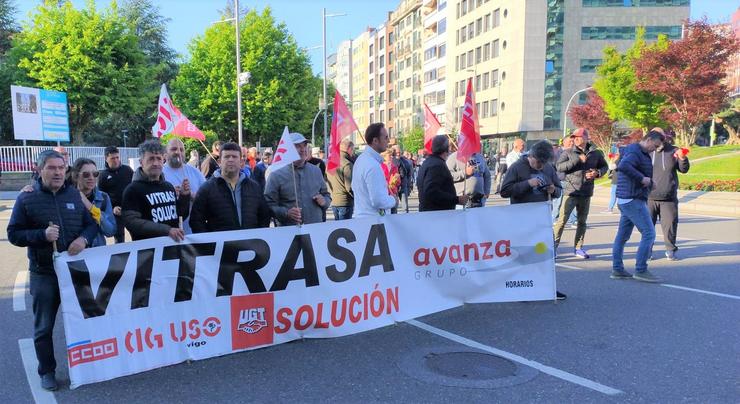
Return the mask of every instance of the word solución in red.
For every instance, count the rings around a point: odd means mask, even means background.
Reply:
[[[317,303],[315,307],[307,304],[301,306],[294,312],[292,308],[284,307],[277,310],[275,333],[280,334],[288,332],[291,328],[300,331],[310,328],[325,329],[331,327],[337,328],[342,326],[347,322],[356,323],[373,318],[377,318],[399,312],[399,287],[387,288],[384,295],[378,288],[377,284],[372,292],[332,301],[326,305],[322,302]]]
[[[431,248],[419,248],[414,253],[413,258],[415,266],[427,266],[432,264],[432,258],[437,265],[441,265],[447,262],[454,264],[490,260],[495,258],[508,257],[511,255],[511,244],[510,240],[500,240],[496,242],[490,241],[486,241],[478,243],[456,244],[439,248],[435,247]]]

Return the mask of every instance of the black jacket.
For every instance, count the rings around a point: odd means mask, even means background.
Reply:
[[[193,233],[211,232],[269,227],[272,212],[264,199],[263,192],[259,184],[246,176],[240,181],[239,195],[232,191],[230,186],[222,177],[215,175],[199,188],[191,212],[189,222]],[[236,196],[241,199],[241,224],[238,220],[237,208],[235,200]]]
[[[417,175],[417,186],[419,197],[419,211],[450,210],[454,210],[458,203],[458,199],[452,177],[444,159],[436,155],[431,155],[423,163]]]
[[[218,162],[219,156],[215,156],[215,160],[210,153],[208,154],[201,164],[200,170],[206,179],[210,179],[215,171],[220,167]]]
[[[503,198],[510,198],[510,203],[513,204],[535,202],[543,202],[548,200],[548,194],[539,187],[532,188],[528,182],[532,178],[539,177],[544,184],[543,187],[551,185],[555,185],[555,191],[552,195],[552,199],[560,196],[561,192],[560,182],[553,166],[549,163],[544,165],[543,170],[536,170],[531,167],[527,158],[527,154],[523,154],[521,158],[514,163],[506,172],[502,184],[500,193]]]
[[[21,192],[16,200],[8,226],[7,231],[9,241],[14,245],[21,247],[28,247],[29,268],[32,272],[54,274],[53,259],[53,243],[46,240],[45,231],[50,222],[60,226],[60,235],[57,241],[57,248],[59,252],[66,251],[69,245],[80,236],[84,237],[90,246],[98,234],[98,226],[83,204],[79,191],[73,186],[66,184],[55,194],[42,186],[40,180],[35,183],[33,192]]]
[[[110,198],[113,207],[122,206],[123,197],[123,193],[127,186],[132,182],[133,174],[133,170],[128,165],[122,165],[115,169],[110,169],[106,162],[106,168],[100,172],[98,180],[98,189],[108,194]]]
[[[677,191],[679,183],[677,172],[685,173],[689,172],[690,164],[687,156],[682,160],[678,159],[674,154],[678,149],[674,146],[670,144],[666,144],[659,150],[654,151],[651,155],[653,170],[652,178],[654,186],[649,195],[649,199],[663,201],[672,201],[677,200]]]
[[[556,165],[557,171],[561,172],[565,174],[565,184],[564,195],[571,196],[582,196],[589,197],[593,196],[594,186],[594,181],[585,179],[586,172],[590,169],[594,169],[598,170],[598,177],[603,176],[608,171],[608,165],[601,151],[597,150],[591,143],[587,143],[585,150],[574,147],[561,153]],[[586,156],[586,162],[581,162],[579,156],[585,154]]]
[[[143,173],[140,167],[134,174],[133,182],[125,189],[123,196],[122,217],[126,228],[129,232],[133,240],[138,240],[169,235],[170,228],[179,227],[179,216],[184,219],[188,217],[190,206],[190,195],[177,198],[174,186],[164,179],[164,174],[160,175],[160,179],[156,181],[150,181]]]

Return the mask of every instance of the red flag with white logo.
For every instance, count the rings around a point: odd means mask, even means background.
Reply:
[[[437,134],[441,126],[434,113],[430,109],[426,103],[424,103],[424,113],[425,117],[424,128],[424,147],[428,154],[432,154],[432,140]]]
[[[475,99],[472,84],[472,79],[468,79],[465,101],[462,113],[462,119],[460,131],[458,135],[458,144],[457,159],[461,161],[468,161],[473,154],[481,152],[481,141],[478,122],[478,116],[476,108]]]
[[[152,135],[158,138],[170,133],[176,134],[176,136],[192,138],[204,141],[206,136],[174,105],[169,95],[165,84],[162,83],[157,110],[158,112],[157,120],[152,129]]]
[[[351,134],[358,129],[353,117],[339,91],[336,91],[334,101],[333,119],[332,120],[330,140],[331,140],[328,154],[327,171],[333,174],[338,167],[340,162],[340,144],[343,139]]]
[[[286,125],[274,155],[272,163],[270,166],[270,171],[273,172],[282,167],[290,164],[295,161],[300,159],[300,156],[291,139],[288,128]]]

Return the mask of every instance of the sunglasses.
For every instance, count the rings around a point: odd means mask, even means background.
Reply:
[[[98,170],[93,172],[82,172],[81,174],[83,178],[92,178],[90,177],[98,178],[99,174]]]

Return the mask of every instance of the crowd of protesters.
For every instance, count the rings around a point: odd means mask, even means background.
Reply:
[[[545,140],[533,144],[528,152],[524,140],[516,139],[510,152],[505,145],[493,156],[477,154],[459,160],[446,135],[436,136],[431,143],[431,154],[414,155],[390,144],[389,134],[383,123],[373,123],[364,131],[365,150],[357,157],[354,143],[348,139],[341,141],[339,166],[329,173],[322,152],[299,133],[288,134],[300,158],[293,163],[271,171],[272,153],[217,140],[202,161],[195,150],[187,161],[183,142],[174,137],[164,147],[157,139],[142,143],[138,150],[140,166],[134,170],[122,163],[118,149],[112,145],[105,149],[105,167],[99,169],[94,161],[83,157],[70,164],[66,150],[62,146],[39,154],[33,184],[24,188],[14,206],[8,229],[9,242],[28,249],[34,317],[34,340],[42,388],[57,389],[52,331],[60,300],[53,264],[53,255],[65,251],[74,256],[85,248],[105,245],[109,236],[117,243],[125,242],[125,228],[133,241],[163,236],[182,242],[186,234],[307,224],[325,222],[330,207],[335,220],[383,216],[409,210],[408,197],[416,187],[420,212],[485,206],[493,189],[512,204],[552,201],[555,257],[568,219],[573,215],[577,224],[573,249],[575,257],[590,259],[584,245],[594,181],[607,174],[613,183],[608,214],[617,206],[621,214],[612,252],[612,278],[658,282],[658,278],[647,269],[655,238],[655,223],[660,217],[668,260],[676,260],[676,235],[678,219],[677,172],[687,173],[689,164],[685,151],[672,146],[670,137],[656,127],[639,142],[622,148],[607,159],[592,144],[586,129],[577,129],[558,147]],[[635,226],[641,234],[634,275],[623,268],[623,249]],[[566,299],[564,293],[557,292],[557,299]]]

